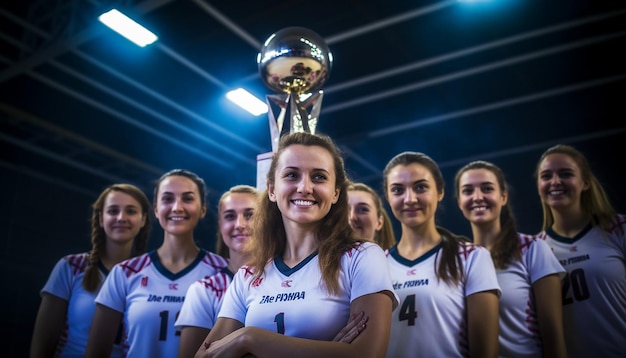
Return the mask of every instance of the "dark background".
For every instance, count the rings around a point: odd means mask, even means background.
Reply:
[[[164,171],[182,167],[202,175],[209,188],[209,215],[201,222],[196,237],[200,246],[214,247],[216,202],[222,192],[234,184],[256,184],[256,156],[271,150],[267,115],[253,117],[226,101],[224,94],[241,85],[262,99],[269,92],[258,76],[256,57],[263,42],[274,32],[289,26],[307,27],[322,35],[334,55],[334,63],[325,91],[318,131],[331,135],[344,152],[350,177],[380,189],[382,169],[390,158],[404,150],[424,151],[439,163],[447,181],[447,194],[437,219],[441,225],[467,236],[471,232],[456,205],[451,185],[456,170],[471,160],[482,159],[501,165],[512,187],[512,201],[521,232],[536,233],[541,227],[541,211],[532,173],[542,151],[557,143],[572,144],[585,153],[619,211],[626,212],[623,173],[626,136],[625,111],[626,75],[626,6],[617,1],[524,1],[508,0],[467,3],[452,1],[208,1],[204,0],[90,1],[6,1],[0,5],[0,172],[2,195],[0,202],[0,261],[5,277],[2,299],[2,350],[5,356],[26,356],[39,300],[39,292],[55,262],[66,254],[88,251],[90,206],[102,189],[115,181],[139,185],[152,198],[152,184]],[[139,49],[95,20],[99,14],[116,5],[161,37],[154,45]],[[156,224],[149,248],[159,246],[163,234]]]

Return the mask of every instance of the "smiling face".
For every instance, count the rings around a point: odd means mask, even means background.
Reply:
[[[164,178],[160,183],[158,187],[157,201],[155,205],[155,214],[161,226],[165,232],[174,235],[180,235],[193,233],[198,221],[206,215],[206,207],[202,203],[198,187],[192,180],[186,177],[177,175],[173,175]]]
[[[407,165],[396,165],[388,170],[386,178],[386,196],[395,217],[404,225],[410,227],[416,227],[429,222],[434,221],[434,216],[439,202],[443,197],[443,189],[438,189],[435,179],[431,171],[424,165],[417,163],[411,163]]]
[[[250,233],[252,220],[256,206],[256,196],[249,193],[230,193],[222,199],[219,208],[219,212],[218,223],[222,239],[231,252],[243,252],[250,240]]]
[[[134,198],[130,195],[120,191],[112,190],[107,194],[100,217],[100,225],[104,230],[108,243],[114,242],[124,244],[132,242],[146,222],[146,217],[142,211],[141,204]]]
[[[589,188],[589,184],[582,177],[580,169],[574,160],[568,155],[561,153],[554,153],[546,156],[539,165],[538,170],[537,182],[538,190],[541,200],[553,210],[579,209],[580,205],[581,193]]]
[[[277,161],[274,182],[268,182],[268,194],[271,201],[276,202],[285,223],[292,222],[298,225],[305,225],[316,224],[328,214],[333,204],[337,202],[339,190],[336,186],[336,179],[335,168],[332,156],[326,149],[319,146],[307,146],[295,144],[284,149]]]
[[[473,224],[477,225],[485,223],[490,223],[499,219],[502,208],[507,203],[507,195],[502,190],[494,173],[487,169],[481,168],[479,169],[471,169],[462,173],[458,180],[458,204],[465,218]]]
[[[383,223],[383,217],[378,215],[377,207],[371,194],[362,190],[348,190],[348,202],[350,210],[349,222],[351,226],[359,236],[369,240],[374,241],[375,237],[377,231],[381,230]]]

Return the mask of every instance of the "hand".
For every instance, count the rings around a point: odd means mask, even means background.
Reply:
[[[364,312],[360,312],[351,316],[351,318],[345,327],[334,337],[333,341],[337,342],[350,343],[366,328],[366,322],[368,321],[368,317],[365,317]]]
[[[242,350],[241,342],[244,337],[248,330],[245,328],[241,328],[229,334],[223,338],[212,342],[204,341],[194,358],[207,358],[220,357],[230,358],[255,357]]]

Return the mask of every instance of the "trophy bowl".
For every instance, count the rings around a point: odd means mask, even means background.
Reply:
[[[303,27],[287,27],[272,34],[265,42],[257,58],[260,75],[265,84],[274,91],[298,96],[310,93],[322,88],[329,76],[332,63],[332,56],[323,38],[311,30]]]

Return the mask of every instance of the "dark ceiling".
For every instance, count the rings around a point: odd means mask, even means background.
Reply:
[[[595,163],[618,150],[624,154],[625,124],[624,96],[626,84],[626,7],[621,2],[555,1],[366,1],[145,1],[16,1],[2,6],[0,67],[1,165],[9,171],[33,177],[68,191],[93,197],[110,182],[130,181],[150,191],[153,180],[171,168],[187,168],[203,176],[214,196],[237,183],[256,184],[256,156],[271,150],[267,115],[254,117],[225,100],[225,92],[241,85],[261,98],[272,92],[259,79],[256,57],[264,40],[275,31],[292,25],[310,28],[324,37],[335,58],[326,86],[318,130],[333,137],[345,153],[346,164],[352,178],[379,188],[381,169],[392,156],[404,150],[424,151],[438,161],[450,182],[457,167],[473,159],[489,159],[504,167],[514,187],[532,186],[533,165],[543,149],[560,142],[580,146]],[[156,33],[160,41],[145,48],[137,47],[96,21],[97,15],[115,5]]]
[[[258,76],[256,57],[265,38],[288,26],[307,27],[324,37],[335,59],[326,85],[318,131],[332,136],[344,152],[351,178],[379,188],[382,168],[393,155],[406,150],[424,151],[440,163],[449,184],[456,169],[473,159],[489,159],[504,168],[513,187],[522,193],[520,200],[535,199],[532,172],[541,151],[556,143],[571,143],[586,152],[597,170],[607,172],[604,182],[611,183],[608,157],[625,153],[626,7],[621,2],[557,1],[345,1],[93,1],[12,1],[1,9],[0,100],[0,164],[9,172],[31,177],[72,194],[94,197],[105,186],[113,182],[132,182],[151,192],[153,180],[171,168],[187,168],[200,174],[206,181],[213,199],[233,184],[256,184],[256,156],[271,150],[267,115],[251,116],[225,99],[226,91],[242,86],[261,98],[271,93]],[[97,15],[116,6],[160,36],[157,43],[140,49],[96,21]],[[521,226],[534,231],[541,216],[536,212],[528,218],[522,209]],[[612,189],[624,204],[624,188]]]
[[[352,178],[380,188],[382,169],[391,157],[404,150],[424,151],[440,164],[449,186],[458,167],[474,159],[490,160],[503,167],[514,190],[514,203],[521,231],[538,232],[541,216],[533,179],[534,166],[542,151],[555,143],[569,143],[585,151],[618,209],[626,210],[622,168],[626,151],[626,5],[619,1],[544,1],[499,0],[467,2],[449,1],[255,1],[159,0],[133,1],[27,1],[7,0],[0,7],[0,166],[7,200],[2,213],[7,241],[3,254],[4,260],[28,245],[44,251],[56,246],[39,233],[49,224],[58,235],[77,236],[88,250],[87,205],[111,182],[131,182],[151,193],[153,181],[170,168],[186,168],[201,174],[209,187],[212,207],[222,191],[235,184],[256,184],[256,156],[271,150],[267,115],[253,117],[224,99],[226,91],[242,86],[261,98],[270,93],[258,75],[256,57],[263,43],[273,32],[289,26],[306,27],[322,35],[333,53],[334,63],[326,85],[318,130],[333,137],[345,153],[346,165]],[[98,22],[96,16],[115,5],[159,35],[159,41],[145,48],[138,48]],[[458,213],[448,185],[446,206],[439,219],[444,225],[468,235],[469,228]],[[64,248],[52,252],[40,276],[45,276]],[[63,210],[74,205],[82,215],[77,219]],[[19,234],[36,228],[42,240]]]

